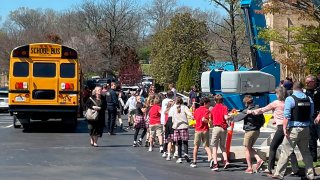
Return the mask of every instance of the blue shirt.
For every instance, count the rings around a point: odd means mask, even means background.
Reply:
[[[293,97],[290,96],[285,99],[284,114],[284,116],[287,120],[288,118],[288,127],[306,127],[310,125],[310,122],[312,118],[312,116],[314,112],[314,105],[313,100],[309,97],[311,105],[310,117],[306,117],[308,121],[301,122],[299,121],[290,121],[291,117],[291,109],[295,107],[295,102],[293,98]],[[304,98],[308,97],[304,93],[300,91],[296,91],[294,90],[292,95],[294,95],[298,98]]]

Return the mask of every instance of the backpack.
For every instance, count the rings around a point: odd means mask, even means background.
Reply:
[[[264,124],[265,123],[265,119],[263,114],[258,114],[260,115],[255,115],[256,122],[255,125],[261,128]]]
[[[253,125],[254,125],[260,128],[264,125],[265,121],[264,115],[263,114],[259,114],[257,115],[252,115],[252,119],[254,119],[254,121],[252,121]],[[257,109],[259,107],[251,107],[253,108],[248,108],[251,110]]]

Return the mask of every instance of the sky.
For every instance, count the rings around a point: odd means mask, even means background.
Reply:
[[[63,11],[68,9],[73,8],[78,4],[82,4],[83,0],[0,0],[0,15],[2,23],[5,19],[6,19],[10,12],[11,11],[18,9],[20,7],[27,7],[33,9],[39,9],[37,8],[45,9],[50,8],[57,11]],[[188,6],[194,8],[199,8],[202,10],[212,10],[216,8],[211,4],[210,4],[209,0],[177,0],[178,5],[181,6]],[[140,2],[142,6],[144,3],[149,3],[153,0],[136,0],[136,2]]]

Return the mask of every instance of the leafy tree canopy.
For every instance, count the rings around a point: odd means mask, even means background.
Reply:
[[[167,83],[177,82],[181,69],[182,65],[189,60],[193,61],[197,59],[204,59],[208,57],[207,48],[208,50],[206,39],[207,39],[208,29],[206,23],[203,21],[198,20],[192,17],[192,15],[188,13],[176,14],[175,17],[171,19],[171,23],[168,27],[154,35],[151,44],[151,57],[152,63],[151,68],[151,72],[153,76],[159,84],[164,85],[169,84]],[[182,79],[187,80],[184,78],[180,78]]]

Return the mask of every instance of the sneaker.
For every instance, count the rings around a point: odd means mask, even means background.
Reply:
[[[263,164],[264,162],[264,161],[261,159],[258,163],[257,161],[256,168],[258,172],[260,168]]]
[[[209,162],[209,167],[212,169],[214,165],[214,162],[212,158]]]
[[[225,160],[224,163],[224,169],[227,169],[229,167],[230,163],[229,162]]]
[[[133,143],[133,147],[137,147],[138,146],[137,143]]]
[[[191,161],[188,154],[185,153],[184,156],[185,159],[189,164]]]
[[[218,165],[219,164],[214,164],[211,170],[214,171],[218,171],[219,170]]]
[[[262,172],[268,174],[272,174],[272,172],[268,169],[266,169]]]
[[[171,156],[168,155],[166,158],[167,161],[171,161]]]
[[[138,140],[137,144],[139,145],[137,146],[142,146],[142,141],[140,140]]]
[[[177,158],[179,159],[175,162],[178,163],[182,163],[182,158]]]
[[[290,175],[292,177],[299,177],[299,172],[291,172]]]
[[[253,174],[253,169],[249,168],[248,167],[245,171],[245,173],[249,174]]]
[[[153,151],[152,147],[150,146],[148,151],[151,152]]]
[[[166,158],[167,157],[167,153],[165,151],[162,155],[163,158]]]
[[[163,150],[163,146],[160,146],[160,150],[159,148],[160,153],[161,153],[165,152]]]
[[[196,163],[192,163],[191,162],[190,167],[195,168],[197,167],[197,164]]]

